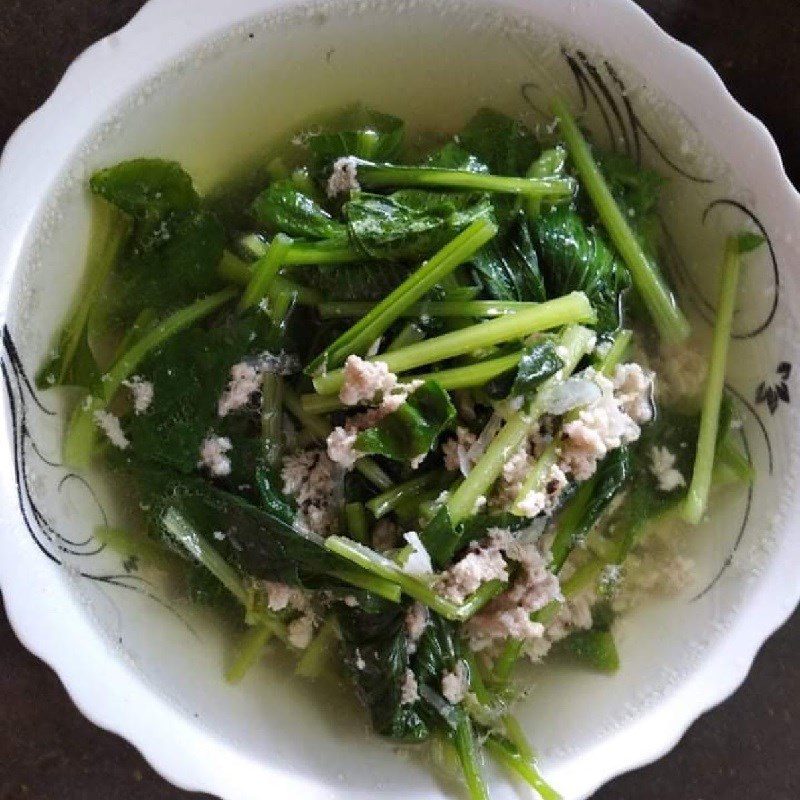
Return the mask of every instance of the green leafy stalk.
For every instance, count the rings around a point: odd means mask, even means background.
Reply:
[[[449,301],[424,301],[404,310],[401,316],[415,318],[428,316],[435,318],[493,318],[528,310],[537,305],[536,303],[520,301],[453,300]],[[374,303],[355,301],[332,301],[318,304],[318,310],[322,318],[359,318],[368,313],[375,307]]]
[[[424,490],[443,485],[442,477],[436,473],[428,473],[399,484],[369,500],[366,504],[366,508],[378,519],[393,511],[406,499],[415,497]]]
[[[295,668],[295,674],[303,678],[316,679],[323,675],[335,652],[337,642],[339,638],[339,631],[335,616],[331,615],[324,622],[309,645],[304,651]]]
[[[532,762],[526,759],[510,741],[496,734],[492,734],[486,741],[485,746],[488,752],[504,767],[524,779],[539,795],[544,800],[561,800],[561,796],[550,787],[539,774]]]
[[[372,573],[356,569],[351,569],[346,566],[329,572],[329,575],[358,588],[363,589],[394,603],[399,603],[401,599],[401,588],[395,583],[379,577]]]
[[[193,558],[209,570],[232,595],[245,606],[248,600],[248,593],[240,575],[199,533],[176,508],[170,506],[164,514],[161,521],[164,528],[181,547]]]
[[[292,245],[292,239],[280,232],[272,240],[265,255],[256,262],[252,270],[252,275],[239,302],[239,309],[243,311],[256,305],[269,293],[271,286],[280,269],[285,265],[287,256]]]
[[[539,304],[528,310],[463,328],[390,353],[383,354],[378,360],[385,362],[390,371],[400,373],[507,341],[522,338],[532,333],[578,323],[592,323],[596,316],[586,296],[580,292],[574,292],[567,295]],[[314,377],[314,388],[320,394],[333,394],[339,391],[344,379],[342,369]]]
[[[363,260],[363,253],[351,246],[336,241],[322,240],[320,241],[294,241],[287,253],[285,259],[285,266],[309,266],[327,264],[337,264],[352,263]],[[260,259],[267,253],[270,243],[255,235],[246,236],[241,243],[245,250],[255,258]],[[236,274],[240,283],[249,281],[249,271],[253,267],[249,265],[246,280],[242,281],[242,273],[240,269],[235,272],[231,271],[231,277]]]
[[[156,541],[143,535],[134,535],[124,529],[106,526],[97,526],[94,530],[94,537],[99,543],[112,549],[125,559],[133,558],[146,564],[167,572],[175,570],[179,566],[179,562],[174,555]]]
[[[369,535],[368,523],[366,511],[364,504],[360,502],[352,502],[345,505],[344,511],[346,527],[350,537],[361,543],[367,543]]]
[[[616,334],[610,349],[601,359],[598,365],[601,373],[606,377],[612,377],[616,367],[624,359],[633,337],[633,333],[631,330],[623,329]]]
[[[553,101],[553,109],[573,161],[585,188],[592,200],[604,227],[629,269],[634,282],[662,338],[671,342],[680,342],[686,339],[690,332],[689,323],[675,303],[673,297],[648,257],[615,200],[585,140],[563,101],[559,97]]]
[[[575,190],[574,180],[566,178],[533,178],[500,176],[465,170],[393,165],[358,164],[358,179],[362,185],[370,187],[415,187],[461,189],[486,192],[522,195],[529,197],[547,198],[554,201],[572,197]]]
[[[488,790],[481,771],[476,744],[469,715],[460,707],[456,707],[457,719],[456,728],[453,737],[453,741],[462,769],[469,794],[471,800],[490,800]]]
[[[73,308],[59,336],[53,353],[41,369],[36,378],[37,388],[44,389],[70,382],[80,347],[89,345],[85,342],[87,322],[90,312],[101,289],[115,263],[131,231],[131,219],[110,203],[99,199],[93,205],[92,234],[91,238],[92,246],[84,277]]]
[[[236,656],[224,674],[227,682],[234,685],[240,683],[244,677],[256,662],[263,652],[265,646],[273,634],[273,624],[266,622],[261,622],[247,628],[241,639],[237,648]]]
[[[525,351],[520,351],[493,359],[489,359],[465,366],[429,372],[414,376],[415,379],[437,382],[443,390],[451,391],[459,389],[482,386],[495,378],[516,368]],[[303,407],[307,412],[321,414],[344,409],[344,404],[340,402],[337,395],[322,395],[310,393],[303,395],[301,399]]]
[[[498,228],[486,219],[478,219],[427,261],[398,287],[390,293],[356,324],[343,334],[322,354],[312,361],[307,370],[311,374],[324,366],[328,368],[341,365],[350,354],[362,354],[392,325],[407,308],[415,304],[437,283],[463,263],[496,234]]]
[[[743,242],[741,237],[730,237],[727,242],[720,280],[717,309],[713,335],[708,375],[704,392],[701,420],[693,473],[683,511],[684,518],[692,524],[699,524],[706,510],[712,479],[728,353],[741,265],[741,254],[753,248],[753,243],[748,239]]]
[[[419,325],[414,322],[410,322],[405,325],[394,339],[389,344],[386,348],[386,352],[391,352],[402,348],[414,343],[421,341],[425,338],[425,331]]]
[[[447,506],[452,524],[456,525],[471,514],[476,502],[480,496],[485,495],[499,475],[509,456],[516,451],[528,435],[541,413],[536,399],[557,379],[553,377],[544,382],[535,396],[528,413],[516,412],[509,417],[506,423],[487,448],[464,481],[448,499]],[[559,344],[566,349],[562,373],[565,378],[574,370],[594,339],[594,334],[589,330],[577,325],[569,328],[561,335]]]
[[[124,381],[132,375],[140,362],[153,350],[172,336],[221,307],[236,295],[236,289],[229,288],[197,301],[191,305],[175,312],[159,324],[151,327],[124,353],[118,358],[101,380],[101,396],[87,395],[76,407],[70,419],[64,439],[63,454],[65,464],[75,468],[88,467],[94,447],[95,437],[95,415],[106,408]]]
[[[325,539],[325,547],[340,556],[384,580],[393,582],[407,595],[414,598],[446,619],[457,622],[465,622],[497,592],[497,587],[493,586],[482,593],[480,589],[462,605],[458,605],[440,596],[422,579],[406,574],[397,563],[365,546],[348,538],[335,535]]]
[[[284,404],[295,419],[320,442],[325,442],[332,429],[329,424],[317,416],[305,410],[300,398],[288,387],[284,387]],[[376,462],[367,456],[356,461],[355,467],[360,473],[378,488],[383,491],[390,489],[395,483]]]

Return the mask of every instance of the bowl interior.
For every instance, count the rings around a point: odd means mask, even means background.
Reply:
[[[768,227],[769,202],[738,179],[738,153],[719,153],[673,103],[618,54],[572,37],[537,14],[544,3],[530,3],[528,12],[483,5],[385,2],[362,6],[351,3],[255,18],[225,30],[146,79],[97,123],[69,158],[31,224],[16,270],[6,325],[18,357],[11,360],[11,395],[28,410],[25,430],[15,427],[15,459],[24,461],[25,511],[34,521],[32,534],[18,532],[26,548],[39,543],[45,579],[69,582],[71,599],[131,670],[169,704],[197,722],[212,738],[262,766],[264,786],[275,769],[307,777],[309,796],[369,798],[380,788],[386,797],[444,797],[448,787],[432,781],[423,760],[401,758],[368,732],[366,717],[346,690],[294,680],[287,659],[274,649],[238,688],[221,679],[234,630],[214,615],[186,604],[155,577],[97,546],[91,527],[118,512],[101,475],[76,476],[56,465],[68,399],[51,392],[32,400],[21,381],[34,373],[81,277],[89,232],[89,205],[84,181],[94,169],[142,154],[181,160],[203,191],[213,191],[224,178],[264,159],[272,144],[299,131],[309,116],[359,101],[407,119],[413,134],[455,131],[475,109],[489,104],[536,126],[548,123],[547,102],[553,86],[565,95],[602,146],[629,153],[668,178],[662,212],[669,243],[663,261],[701,340],[709,335],[717,267],[726,231],[763,222],[773,247],[754,256],[743,283],[729,368],[743,438],[759,474],[752,491],[728,490],[716,495],[710,520],[682,542],[686,553],[697,561],[692,585],[678,598],[648,602],[625,618],[620,627],[622,670],[609,678],[559,665],[530,669],[531,688],[518,713],[543,758],[543,769],[569,797],[581,791],[581,759],[652,713],[685,687],[742,618],[779,548],[771,533],[796,437],[782,392],[791,371],[790,318],[775,312],[780,262],[794,255],[783,230]],[[514,798],[514,788],[498,778],[496,798]],[[786,294],[792,277],[780,276]],[[64,566],[53,573],[52,558]]]

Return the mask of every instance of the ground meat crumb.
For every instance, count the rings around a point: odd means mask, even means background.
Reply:
[[[566,472],[571,472],[577,481],[586,480],[595,473],[598,462],[609,452],[623,445],[637,440],[641,432],[639,425],[621,408],[621,401],[614,395],[613,382],[601,375],[590,368],[585,371],[598,385],[601,390],[601,396],[594,402],[582,409],[575,420],[566,423],[563,427],[560,467]]]
[[[140,376],[133,376],[128,380],[124,381],[123,385],[127,387],[131,392],[133,402],[134,414],[139,415],[145,413],[149,408],[153,401],[154,397],[154,387],[153,383],[145,380]]]
[[[481,650],[510,637],[524,641],[544,635],[544,626],[531,620],[531,615],[554,600],[560,600],[562,596],[558,579],[549,568],[549,553],[542,553],[541,544],[520,542],[515,536],[505,529],[490,529],[490,536],[494,546],[519,563],[520,567],[512,585],[504,592],[494,599],[468,622],[466,628],[473,649]]]
[[[447,701],[454,705],[461,702],[467,694],[469,687],[469,678],[465,663],[459,659],[456,663],[454,670],[451,672],[445,672],[442,676],[441,686],[442,694]]]
[[[327,453],[330,460],[348,470],[352,469],[357,461],[362,455],[355,447],[355,444],[358,433],[356,429],[337,426],[329,435],[327,439]]]
[[[454,471],[460,470],[465,477],[475,462],[469,456],[469,452],[477,439],[476,435],[463,426],[458,426],[456,432],[456,438],[451,438],[443,443],[442,448],[445,470]]]
[[[242,408],[248,404],[252,396],[261,389],[261,373],[252,365],[246,362],[241,362],[232,366],[230,370],[230,379],[225,391],[218,401],[218,417],[225,417],[232,411]]]
[[[326,453],[318,449],[307,449],[284,457],[281,475],[284,493],[293,496],[298,504],[300,521],[313,531],[322,535],[326,535],[336,528],[337,518],[333,494],[335,485],[334,476],[335,466]]]
[[[556,463],[550,467],[546,478],[544,491],[532,490],[516,505],[527,517],[534,517],[541,513],[551,516],[563,491],[568,484],[568,479],[565,473]]]
[[[412,670],[407,668],[400,686],[400,695],[401,705],[410,705],[414,703],[419,699],[418,686],[416,678]]]
[[[411,653],[415,652],[419,641],[427,625],[429,617],[427,608],[416,600],[408,609],[405,618],[405,628],[408,639],[408,648]]]
[[[313,637],[313,632],[314,622],[312,617],[308,615],[304,615],[290,622],[287,627],[288,633],[288,640],[291,645],[298,649],[306,649],[309,645]]]
[[[634,363],[617,364],[613,380],[614,391],[623,412],[629,416],[634,422],[641,425],[650,421],[653,415],[652,397],[653,379],[653,373],[645,370],[638,364]]]
[[[658,488],[664,492],[670,492],[678,488],[686,485],[685,479],[681,472],[675,468],[676,455],[667,448],[663,446],[653,446],[650,451],[651,467],[651,472],[657,480]]]
[[[327,187],[327,193],[329,198],[333,198],[344,192],[357,191],[361,188],[357,178],[358,161],[354,156],[340,157],[334,162],[332,172],[328,180]]]
[[[231,459],[226,455],[232,448],[231,440],[227,437],[222,437],[211,434],[203,440],[200,449],[200,459],[198,463],[198,467],[207,469],[213,475],[220,478],[231,474]]]
[[[103,409],[98,409],[94,413],[93,417],[95,422],[101,429],[112,444],[119,449],[125,450],[130,446],[130,442],[123,432],[119,418],[112,413]]]
[[[463,557],[440,575],[438,585],[439,591],[448,599],[459,604],[476,591],[483,583],[493,580],[500,580],[505,582],[509,580],[508,566],[499,547],[489,539],[483,545],[475,546]]]

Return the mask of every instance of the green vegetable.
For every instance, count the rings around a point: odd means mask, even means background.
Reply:
[[[456,525],[470,515],[479,497],[485,494],[497,478],[509,455],[517,450],[539,417],[535,398],[528,413],[516,412],[508,418],[505,425],[486,449],[465,480],[446,502],[452,524]],[[564,359],[563,376],[570,374],[593,342],[595,336],[587,329],[577,325],[566,329],[558,342],[566,351]],[[423,539],[429,551],[434,554],[427,529]],[[448,549],[437,541],[435,549],[439,552]],[[556,378],[552,377],[541,385],[540,392]]]
[[[584,291],[598,314],[597,330],[602,332],[616,329],[619,325],[620,294],[631,284],[627,268],[621,263],[599,233],[587,226],[575,210],[568,207],[556,207],[540,216],[535,222],[535,230],[542,258],[542,267],[548,296],[556,297],[571,291]]]
[[[721,273],[716,317],[715,321],[708,375],[704,391],[702,412],[694,466],[683,515],[685,519],[693,524],[699,524],[705,512],[711,485],[715,453],[719,442],[719,419],[724,387],[728,350],[730,341],[741,263],[741,255],[752,251],[763,243],[763,239],[752,234],[746,233],[728,239]]]
[[[465,151],[476,157],[479,162],[486,165],[491,173],[498,175],[525,175],[529,166],[538,154],[539,146],[533,133],[520,122],[489,108],[481,108],[470,120],[457,137],[459,146]]]
[[[576,659],[601,672],[614,673],[619,669],[620,661],[613,635],[608,630],[589,630],[587,631],[575,631],[564,641],[564,646]]]
[[[557,355],[555,347],[551,341],[544,341],[530,345],[523,352],[517,369],[517,373],[508,396],[515,398],[522,397],[530,398],[532,394],[543,382],[564,367],[564,361]]]
[[[471,265],[478,280],[482,283],[485,293],[491,297],[503,301],[543,301],[548,297],[537,253],[532,242],[529,227],[523,215],[516,215],[507,234],[501,239],[496,239],[489,243],[472,258]]]
[[[291,237],[313,239],[337,240],[344,243],[347,239],[347,229],[342,223],[337,221],[323,208],[311,198],[297,189],[292,180],[284,180],[273,183],[258,196],[253,203],[252,212],[257,221],[273,232],[286,234]]]
[[[318,172],[327,169],[337,159],[344,156],[353,156],[363,159],[381,161],[394,159],[398,154],[403,143],[404,123],[399,118],[372,110],[360,105],[356,105],[346,110],[337,120],[336,130],[323,132],[308,137],[308,145],[314,157]]]
[[[492,205],[484,195],[446,194],[406,189],[387,196],[361,192],[342,207],[351,241],[370,258],[386,260],[417,260],[425,258],[443,247],[459,233],[480,218],[493,223]]]
[[[98,200],[93,206],[91,237],[91,246],[81,286],[67,320],[57,337],[53,350],[38,372],[36,378],[36,387],[41,390],[56,386],[70,385],[88,388],[98,379],[99,371],[89,345],[87,335],[87,322],[93,306],[106,280],[117,261],[131,230],[130,219],[108,203]]]
[[[287,255],[292,245],[292,240],[284,234],[278,233],[270,244],[265,255],[257,261],[253,267],[252,274],[239,303],[240,310],[245,310],[259,303],[259,301],[267,295],[277,276],[279,271],[285,264]]]
[[[380,360],[386,363],[390,371],[400,373],[470,352],[480,348],[521,338],[535,332],[547,330],[568,324],[594,321],[594,313],[585,295],[578,291],[568,295],[548,301],[523,312],[491,320],[421,342],[381,356]],[[339,390],[344,380],[342,370],[336,370],[314,377],[314,387],[319,394],[333,394]]]
[[[423,166],[410,166],[386,164],[358,163],[358,178],[360,183],[370,188],[383,187],[412,187],[463,190],[516,195],[532,198],[545,198],[553,202],[571,198],[576,190],[572,178],[533,178],[485,174],[469,170],[447,169]]]
[[[662,337],[669,342],[681,342],[688,337],[690,330],[689,324],[675,303],[663,280],[646,255],[617,203],[574,120],[561,99],[553,101],[553,109],[582,183],[592,200],[602,223],[628,268],[634,283]]]
[[[375,426],[362,431],[357,435],[355,446],[358,451],[367,454],[379,454],[396,460],[411,462],[426,455],[430,451],[441,434],[455,419],[456,411],[447,394],[435,381],[429,381],[413,392],[399,408],[385,417]]]
[[[574,546],[585,538],[617,495],[629,484],[633,470],[632,459],[627,446],[622,446],[608,454],[600,463],[595,474],[588,480],[581,484],[563,514],[559,517],[556,527],[557,532],[552,545],[553,566],[556,571],[560,570],[564,562]]]
[[[438,282],[462,263],[495,234],[496,228],[488,221],[481,219],[476,221],[427,261],[398,287],[377,304],[375,308],[341,336],[310,364],[306,371],[310,375],[324,366],[328,368],[340,366],[350,354],[361,354],[398,319],[404,310],[415,303]]]
[[[89,181],[92,191],[132,216],[139,222],[152,225],[174,212],[193,212],[199,208],[200,200],[190,177],[177,162],[154,159],[135,159],[95,173]]]
[[[235,294],[235,290],[223,290],[174,313],[158,324],[153,325],[124,352],[120,355],[104,377],[95,395],[88,395],[76,406],[70,419],[64,439],[63,454],[65,464],[77,468],[87,467],[93,451],[95,439],[95,415],[104,410],[116,394],[123,382],[133,375],[140,362],[154,349],[176,334],[185,329],[230,301]]]

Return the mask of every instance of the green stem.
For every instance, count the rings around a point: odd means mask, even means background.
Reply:
[[[531,431],[541,413],[538,398],[557,380],[554,376],[541,384],[529,413],[517,412],[512,414],[479,459],[463,482],[449,498],[447,504],[452,524],[456,525],[471,514],[476,502],[480,496],[485,495],[499,475],[505,463],[519,448]],[[580,326],[572,326],[564,331],[558,343],[566,349],[561,379],[567,377],[575,368],[594,340],[594,334],[589,330]]]
[[[561,796],[547,784],[538,772],[533,764],[500,738],[493,734],[487,739],[485,746],[488,752],[501,764],[510,771],[515,773],[524,779],[539,795],[544,800],[561,800]]]
[[[178,565],[178,558],[157,541],[142,535],[134,535],[123,529],[105,526],[97,526],[94,530],[94,538],[103,545],[109,547],[125,559],[132,556],[162,571],[173,571]]]
[[[131,231],[131,219],[110,203],[97,197],[93,204],[92,228],[90,239],[92,246],[80,288],[73,303],[73,307],[58,337],[54,353],[43,365],[36,378],[37,387],[43,389],[62,384],[66,382],[80,345],[86,334],[86,328],[91,310]]]
[[[563,101],[557,97],[552,103],[552,107],[580,178],[596,209],[600,220],[630,271],[635,285],[642,298],[662,338],[670,342],[683,342],[690,334],[690,326],[658,272],[648,258],[627,220],[617,204],[587,143]]]
[[[409,322],[403,327],[398,335],[389,344],[386,348],[386,352],[391,352],[402,348],[414,343],[421,341],[425,338],[425,332],[420,326],[413,322]]]
[[[513,715],[509,714],[503,717],[503,721],[507,737],[516,747],[522,758],[529,762],[535,761],[535,754],[518,720]]]
[[[227,682],[234,685],[239,683],[260,657],[267,643],[273,634],[272,626],[264,621],[248,628],[243,635],[237,648],[236,656],[225,673],[225,678]]]
[[[361,543],[367,544],[369,536],[369,529],[366,511],[364,504],[360,502],[352,502],[346,504],[344,510],[346,528],[351,538]]]
[[[492,696],[485,684],[480,667],[474,653],[469,647],[465,647],[463,656],[469,668],[470,680],[470,689],[475,695],[477,699],[482,705],[489,706],[492,701]]]
[[[212,573],[242,605],[246,605],[248,598],[247,591],[238,572],[224,560],[220,554],[208,543],[179,511],[173,507],[169,507],[162,517],[161,522],[166,531],[171,535],[173,539],[185,549],[187,553]]]
[[[469,365],[414,375],[414,379],[424,381],[435,381],[446,391],[482,386],[497,377],[516,368],[523,353],[519,351],[508,355],[475,363]],[[347,408],[335,395],[322,395],[309,393],[302,396],[301,401],[304,409],[308,412],[321,414]]]
[[[187,307],[175,312],[161,323],[152,327],[139,337],[131,347],[117,359],[110,369],[101,379],[100,396],[87,395],[75,407],[66,430],[63,447],[63,458],[65,465],[75,468],[86,468],[89,464],[94,448],[96,435],[95,414],[99,411],[103,411],[110,402],[123,382],[132,375],[139,364],[149,353],[169,338],[220,307],[232,299],[238,293],[232,287],[202,299]]]
[[[295,674],[303,678],[316,679],[323,675],[334,653],[336,643],[339,637],[339,631],[335,616],[331,615],[326,619],[296,665]]]
[[[444,484],[442,476],[437,473],[428,473],[394,486],[390,489],[374,497],[366,503],[366,507],[377,520],[395,510],[397,506],[407,499],[416,496],[421,492],[432,487],[438,487]]]
[[[693,473],[683,511],[683,517],[692,524],[698,524],[702,519],[707,506],[711,484],[722,399],[724,388],[727,360],[741,266],[741,259],[737,237],[730,237],[727,242],[721,276],[708,373],[704,394],[699,433]]]
[[[396,584],[403,592],[447,619],[456,622],[466,622],[474,612],[492,598],[487,596],[490,590],[482,594],[480,589],[462,605],[458,605],[438,595],[429,584],[402,571],[398,564],[365,546],[348,538],[335,535],[328,537],[325,541],[326,548],[382,579]],[[471,604],[471,600],[477,597],[475,603]],[[491,592],[497,588],[492,586]]]
[[[400,316],[414,318],[428,316],[438,318],[457,318],[464,317],[495,318],[534,308],[538,303],[518,301],[454,300],[445,301],[423,301],[404,310]],[[368,313],[375,307],[375,303],[356,301],[333,301],[319,303],[318,310],[322,318],[338,318],[361,317]]]
[[[329,575],[353,586],[370,592],[391,602],[399,603],[401,599],[401,589],[396,583],[379,577],[368,571],[345,567],[329,571]]]
[[[339,367],[350,354],[364,354],[373,342],[379,338],[406,309],[416,303],[437,283],[468,259],[497,233],[497,227],[487,220],[481,219],[474,222],[423,264],[358,322],[331,344],[322,354],[312,361],[306,371],[310,374],[322,368]]]
[[[470,718],[463,710],[458,708],[458,720],[454,734],[454,744],[462,769],[471,800],[490,800],[488,789],[482,775]]]
[[[317,416],[306,411],[299,397],[290,388],[284,387],[284,404],[292,415],[298,421],[319,441],[324,443],[332,429],[329,424]],[[392,480],[376,462],[367,456],[356,461],[355,467],[360,473],[378,488],[383,491],[387,490],[394,485]]]
[[[265,255],[254,264],[250,280],[244,291],[239,303],[239,310],[243,311],[256,305],[267,295],[273,282],[279,271],[284,266],[289,251],[292,245],[292,239],[280,232],[272,240]]]
[[[521,517],[528,516],[521,506],[531,491],[543,491],[552,467],[557,463],[559,450],[554,442],[550,442],[540,455],[533,466],[529,471],[519,490],[510,512]]]
[[[581,292],[575,292],[537,305],[529,310],[487,321],[445,334],[393,352],[381,355],[377,360],[384,362],[390,371],[400,373],[425,365],[444,360],[499,343],[522,338],[532,333],[577,323],[594,323],[596,316],[587,297]],[[321,394],[335,394],[341,388],[344,378],[342,369],[319,375],[314,378],[314,389]]]
[[[464,170],[406,166],[358,164],[358,179],[361,184],[368,187],[399,186],[411,186],[460,189],[521,195],[556,200],[570,198],[575,192],[575,182],[567,178],[534,178],[498,176]]]
[[[224,305],[236,295],[236,289],[228,288],[199,300],[189,306],[175,312],[140,338],[123,356],[118,359],[103,378],[102,383],[104,400],[109,403],[122,383],[131,376],[140,362],[154,349],[168,339]]]
[[[355,248],[335,242],[326,241],[314,242],[295,241],[289,249],[284,262],[287,266],[310,266],[326,264],[336,264],[351,263],[364,260],[364,254]],[[256,235],[249,235],[243,239],[241,243],[245,250],[255,258],[260,259],[267,253],[270,243],[263,240]],[[241,278],[241,270],[237,270],[235,274]]]
[[[621,363],[627,352],[633,337],[633,331],[624,329],[618,332],[609,351],[600,360],[598,367],[601,373],[606,377],[612,377],[617,365]]]

